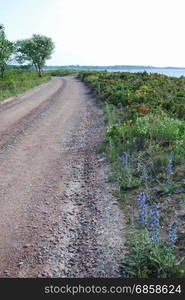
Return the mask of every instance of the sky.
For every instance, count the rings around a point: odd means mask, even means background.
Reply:
[[[0,0],[0,23],[4,24],[7,38],[12,41],[31,37],[34,34],[42,34],[52,38],[55,44],[55,50],[51,59],[47,61],[47,65],[120,65],[131,65],[170,66],[185,67],[185,19],[184,15],[185,7],[185,0]]]

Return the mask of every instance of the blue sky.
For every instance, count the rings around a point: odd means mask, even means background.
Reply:
[[[65,65],[69,64],[92,65],[144,65],[167,66],[185,66],[185,40],[184,36],[185,20],[184,16],[185,6],[185,0],[0,0],[0,23],[4,23],[7,39],[14,40],[31,37],[33,33],[37,33],[46,35],[52,38],[55,44],[55,50],[52,56],[52,59],[47,62],[48,65]]]

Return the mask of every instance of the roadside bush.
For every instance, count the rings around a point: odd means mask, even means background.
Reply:
[[[63,69],[61,70],[54,70],[46,71],[46,75],[47,74],[50,76],[60,76],[58,77],[62,76],[75,75],[78,73],[78,70],[68,69]]]
[[[128,106],[132,114],[138,112],[138,107],[143,104],[152,112],[164,110],[172,116],[184,119],[185,113],[185,77],[175,78],[159,74],[138,73],[118,72],[113,73],[98,71],[82,71],[84,72],[79,72],[78,77],[90,85],[93,91],[101,101],[111,103],[118,106],[121,102],[124,106]]]
[[[184,122],[170,117],[165,114],[157,115],[150,113],[152,114],[147,114],[146,116],[137,118],[135,123],[133,126],[133,131],[135,132],[135,136],[141,136],[145,138],[146,142],[149,141],[149,142],[153,141],[159,143],[163,142],[162,143],[166,142],[170,144],[171,143],[181,140],[183,135],[185,134],[185,131]]]
[[[172,225],[170,233],[173,246],[166,243],[164,238],[167,233],[166,225],[177,215],[184,214],[184,210],[178,202],[184,192],[185,132],[185,77],[178,78],[168,77],[164,75],[143,73],[108,73],[96,71],[79,73],[79,77],[89,85],[92,91],[104,108],[107,120],[106,142],[106,152],[111,164],[110,180],[115,182],[117,189],[115,193],[123,207],[129,228],[132,232],[129,238],[128,247],[128,254],[124,257],[123,268],[123,277],[152,278],[166,278],[181,277],[185,274],[182,260],[177,259],[181,253],[182,245],[178,244],[178,238]],[[149,207],[153,204],[159,205],[162,212],[160,216],[161,226],[165,231],[158,241],[159,227],[159,218],[156,212],[152,212],[154,216],[146,216],[154,219],[149,229],[146,225],[144,230],[134,223],[136,206],[135,195],[142,190],[146,191],[147,201],[140,204],[140,217],[144,219],[149,211]],[[178,222],[179,233],[183,227],[183,222],[176,218]],[[151,233],[157,242],[155,246],[151,240]]]

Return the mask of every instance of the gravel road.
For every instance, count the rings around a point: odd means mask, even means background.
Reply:
[[[7,100],[0,104],[0,262],[0,277],[51,277],[75,278],[82,277],[119,277],[119,264],[124,252],[124,223],[123,214],[116,199],[112,195],[113,186],[108,180],[109,167],[104,154],[97,154],[96,147],[102,142],[105,128],[105,124],[102,111],[98,108],[87,87],[75,78],[69,76],[64,78],[54,78],[49,82],[13,99]]]

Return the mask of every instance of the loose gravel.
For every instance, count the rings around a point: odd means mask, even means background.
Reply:
[[[105,123],[103,113],[85,85],[73,77],[55,78],[50,82],[39,87],[24,95],[1,104],[0,111],[0,148],[0,200],[1,214],[0,225],[1,229],[0,240],[0,277],[49,277],[66,278],[120,277],[119,265],[125,251],[125,226],[123,213],[116,198],[112,194],[114,187],[108,178],[110,167],[106,159],[105,154],[97,153],[97,146],[102,143],[105,131]]]

